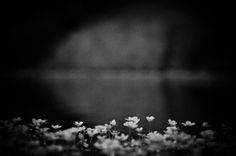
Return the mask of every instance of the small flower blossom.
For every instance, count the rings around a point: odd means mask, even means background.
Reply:
[[[113,119],[114,120],[110,121],[110,125],[115,126],[117,125],[116,121]]]
[[[111,131],[111,134],[114,135],[119,135],[117,134],[121,133],[116,130]]]
[[[89,145],[85,142],[84,141],[83,146],[86,148],[88,148]]]
[[[140,133],[141,131],[142,133],[143,128],[141,126],[140,128],[136,128],[136,131]]]
[[[168,119],[168,124],[171,126],[176,126],[177,124],[178,123],[174,120]]]
[[[95,125],[95,129],[99,132],[98,133],[104,134],[107,133],[107,126],[102,125],[98,125],[96,127]]]
[[[74,140],[76,137],[76,135],[79,131],[79,129],[75,127],[71,127],[73,128],[69,128],[62,131],[58,131],[57,133],[63,140],[70,141]]]
[[[186,123],[182,123],[182,125],[187,126],[194,126],[195,124],[196,123],[189,121],[184,122]]]
[[[200,133],[202,137],[209,138],[213,138],[215,133],[214,131],[210,130],[203,130],[205,131],[201,131],[201,133]]]
[[[183,142],[185,142],[193,138],[195,138],[191,136],[191,135],[184,132],[182,132],[177,135],[177,140]]]
[[[203,144],[205,141],[205,139],[201,138],[197,138],[196,141],[197,144]]]
[[[24,125],[20,125],[17,127],[21,132],[25,132],[29,130],[30,128],[26,125],[22,124]]]
[[[47,146],[47,148],[49,151],[53,151],[56,152],[54,151],[59,152],[63,151],[63,146],[59,145],[52,144],[52,145]]]
[[[97,134],[99,133],[98,129],[87,128],[87,134],[91,137],[92,137]]]
[[[112,125],[108,124],[104,124],[104,125],[106,128],[108,130],[112,128]]]
[[[157,132],[158,131],[153,131],[155,132],[151,132],[147,134],[147,139],[149,139],[151,141],[159,142],[164,140],[165,138],[162,134]]]
[[[75,121],[74,124],[74,125],[78,127],[82,125],[84,123],[82,121],[78,122],[79,121]]]
[[[137,123],[141,120],[139,118],[135,116],[136,117],[129,117],[125,119],[126,121],[123,125],[125,126],[133,129],[138,127]]]
[[[106,139],[100,143],[96,142],[94,145],[95,147],[101,150],[102,150],[103,153],[109,155],[115,155],[115,152],[122,149],[122,146],[118,140]]]
[[[124,120],[131,122],[132,122],[136,124],[141,120],[137,117],[135,116],[133,117],[129,117]]]
[[[128,135],[126,135],[122,133],[119,137],[119,135],[115,135],[115,139],[117,139],[123,141],[124,141],[128,139]]]
[[[132,147],[137,146],[141,146],[141,142],[138,140],[132,139],[131,141],[131,145]]]
[[[31,146],[39,146],[40,145],[40,141],[38,140],[33,140],[29,141],[28,145]]]
[[[17,117],[12,119],[13,122],[17,122],[22,121],[22,118],[21,117]]]
[[[155,118],[154,116],[147,116],[146,118],[148,122],[152,122]]]
[[[80,133],[79,132],[78,137],[81,141],[82,140],[84,139],[84,135]]]
[[[174,135],[178,133],[178,128],[175,126],[168,126],[167,128],[166,126],[166,130],[165,133],[170,135]]]
[[[46,132],[50,129],[47,127],[42,128],[38,129],[42,132]]]
[[[125,126],[133,129],[138,127],[139,126],[135,123],[131,121],[127,121],[129,122],[125,122],[123,125]]]
[[[87,128],[84,126],[80,127],[77,127],[78,131],[78,132],[83,131]]]
[[[37,119],[33,118],[32,121],[33,125],[37,127],[40,127],[41,125],[45,124],[47,120],[39,119]]]
[[[194,146],[192,145],[196,145],[196,137],[195,135],[191,135],[184,132],[180,132],[177,136],[176,134],[176,138],[175,138],[177,142],[176,146],[177,146],[178,149],[189,149],[187,148]]]
[[[210,126],[208,122],[203,122],[202,125],[202,127],[207,128],[211,127]]]
[[[57,125],[52,125],[52,128],[55,129],[59,129],[63,126]]]

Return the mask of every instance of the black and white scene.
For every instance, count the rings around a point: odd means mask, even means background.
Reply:
[[[54,2],[5,2],[0,5],[1,46],[0,57],[0,156],[20,155],[29,156],[145,156],[231,156],[236,154],[235,108],[236,100],[234,67],[236,63],[233,31],[234,13],[235,8],[232,3],[212,1],[140,1],[121,0],[113,1],[104,1],[79,0],[72,2],[66,1],[62,2],[58,1]]]

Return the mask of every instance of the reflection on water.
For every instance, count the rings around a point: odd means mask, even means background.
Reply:
[[[208,81],[204,80],[182,81],[169,80],[165,78],[152,78],[136,76],[122,77],[111,77],[107,78],[92,76],[93,77],[79,78],[67,78],[46,80],[53,92],[55,97],[57,97],[60,102],[59,107],[64,110],[68,114],[78,116],[87,123],[102,124],[114,119],[116,119],[121,125],[123,122],[125,117],[132,116],[139,116],[142,120],[141,124],[145,127],[147,126],[147,122],[145,122],[145,116],[152,115],[156,117],[156,119],[152,125],[155,128],[163,128],[166,124],[167,119],[171,118],[180,121],[190,120],[197,121],[202,121],[206,120],[219,123],[227,121],[229,119],[225,114],[229,114],[231,110],[227,108],[227,100],[232,99],[231,95],[224,92],[225,89],[230,90],[225,85],[221,86],[212,84]],[[223,115],[220,118],[219,114]],[[223,102],[224,104],[222,109]]]
[[[135,81],[110,80],[81,80],[74,79],[70,80],[62,80],[53,82],[53,86],[55,93],[58,97],[62,103],[61,107],[64,107],[69,113],[82,115],[86,121],[91,122],[96,122],[101,124],[109,121],[112,119],[122,120],[123,121],[125,117],[132,116],[136,115],[140,117],[144,117],[148,115],[154,115],[160,120],[165,120],[168,112],[168,107],[162,85],[161,83],[153,81],[152,82],[136,80]]]
[[[14,116],[21,116],[29,118],[35,117],[38,118],[45,118],[62,123],[74,120],[82,120],[86,123],[97,124],[103,124],[115,118],[121,126],[125,117],[136,115],[140,117],[142,126],[147,128],[147,122],[144,122],[147,115],[152,115],[157,118],[152,125],[153,128],[163,128],[166,124],[167,118],[175,119],[178,121],[192,120],[193,121],[202,121],[206,120],[215,123],[223,123],[230,124],[234,123],[234,111],[232,107],[235,102],[234,93],[232,92],[233,86],[224,82],[213,83],[205,80],[199,81],[195,80],[191,81],[183,80],[170,80],[163,77],[149,78],[144,76],[143,78],[132,76],[127,77],[119,76],[104,78],[93,76],[84,78],[82,77],[64,78],[24,79],[17,79],[1,82],[2,100],[5,101],[5,105],[1,105],[1,115],[6,114]]]

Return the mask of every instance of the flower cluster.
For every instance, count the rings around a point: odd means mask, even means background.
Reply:
[[[187,126],[194,126],[195,124],[196,123],[189,121],[184,122],[186,123],[182,123],[182,125]]]
[[[107,124],[101,125],[96,125],[92,128],[90,127],[86,127],[82,121],[75,121],[70,128],[62,128],[64,127],[57,124],[49,125],[46,120],[33,118],[31,123],[27,124],[19,117],[9,120],[0,120],[0,149],[11,149],[13,150],[3,152],[8,153],[15,152],[24,153],[27,155],[64,155],[62,156],[71,155],[75,156],[84,155],[90,155],[96,153],[96,155],[103,155],[103,154],[111,156],[118,155],[155,155],[158,153],[171,151],[180,152],[185,151],[192,152],[192,154],[201,153],[206,149],[212,153],[215,149],[223,151],[232,150],[236,141],[231,138],[236,138],[236,137],[229,134],[222,130],[222,137],[216,131],[212,130],[207,122],[203,122],[201,126],[202,130],[196,134],[189,134],[181,130],[181,128],[175,120],[168,120],[166,129],[162,132],[156,131],[149,131],[146,135],[143,131],[144,128],[138,125],[140,118],[135,116],[126,118],[123,124],[124,126],[129,128],[129,133],[121,132],[117,130],[118,123],[114,119]],[[187,121],[180,124],[185,127],[185,129],[191,126],[196,126],[197,124],[191,121]],[[149,124],[156,118],[152,116],[147,116],[146,119]],[[130,133],[131,130],[136,133]],[[226,129],[225,125],[222,129]],[[230,141],[226,139],[230,137]],[[227,127],[227,132],[230,130]],[[13,156],[16,153],[12,153]]]
[[[129,117],[125,119],[126,121],[123,125],[125,126],[133,129],[138,127],[138,122],[141,120],[139,118],[135,116],[136,117]]]
[[[33,125],[36,125],[34,126],[39,127],[46,123],[47,120],[39,119],[37,119],[33,118],[32,121]]]

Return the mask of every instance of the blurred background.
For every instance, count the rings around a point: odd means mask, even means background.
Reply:
[[[152,115],[157,118],[152,127],[161,128],[166,125],[166,121],[170,118],[179,121],[193,120],[197,122],[208,121],[214,124],[220,124],[224,123],[234,127],[235,118],[233,107],[235,103],[234,84],[234,71],[235,61],[233,55],[233,9],[229,3],[218,3],[214,1],[196,2],[183,2],[125,1],[103,2],[84,1],[75,3],[25,3],[21,2],[13,3],[8,3],[1,5],[1,61],[0,88],[1,92],[0,118],[2,119],[20,116],[27,119],[36,118],[45,118],[55,122],[66,123],[76,120],[81,120],[91,124],[103,124],[113,119],[117,120],[121,126],[125,117],[137,115],[143,120],[142,125],[146,127],[145,116]]]

